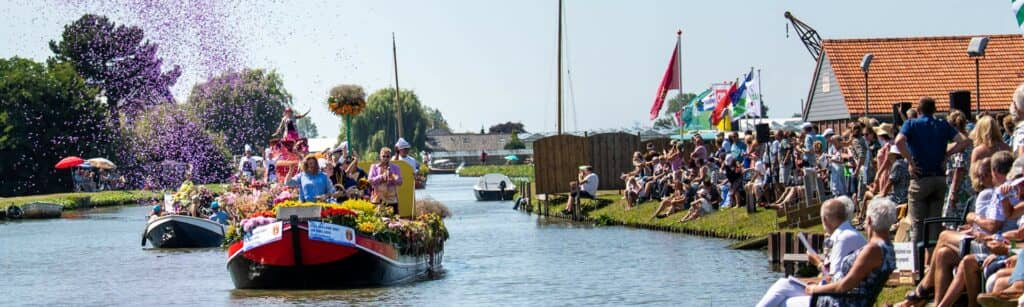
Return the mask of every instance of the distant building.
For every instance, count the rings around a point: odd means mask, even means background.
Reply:
[[[479,158],[481,151],[485,151],[489,156],[488,163],[504,163],[502,157],[509,155],[514,155],[519,156],[520,161],[524,161],[532,155],[532,150],[528,149],[516,150],[505,150],[504,146],[510,140],[511,134],[488,134],[466,133],[453,133],[451,134],[428,135],[427,140],[427,148],[431,151],[434,158],[443,158],[452,159],[469,164],[474,164],[479,163]]]
[[[824,40],[822,44],[822,54],[818,61],[802,114],[803,120],[825,127],[838,128],[848,121],[863,116],[865,107],[864,74],[859,65],[863,56],[868,53],[874,54],[874,59],[870,66],[868,79],[869,97],[868,116],[887,122],[892,121],[892,105],[901,102],[916,103],[923,95],[935,98],[939,112],[949,112],[949,92],[959,90],[971,90],[971,109],[976,112],[975,89],[975,61],[967,55],[968,44],[972,36],[930,37],[851,39]],[[980,62],[981,109],[985,111],[1005,111],[1015,88],[1024,80],[1024,39],[1018,34],[991,35],[985,55]]]

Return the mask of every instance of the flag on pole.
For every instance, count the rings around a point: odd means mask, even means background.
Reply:
[[[697,111],[704,111],[704,100],[708,98],[712,92],[712,88],[709,88],[699,94],[692,99],[686,107],[692,107],[697,109]]]
[[[723,117],[724,113],[731,103],[731,99],[733,95],[737,90],[737,83],[739,82],[734,82],[727,90],[722,97],[720,97],[714,110],[711,117],[711,123],[714,125],[718,125]]]
[[[654,120],[658,117],[664,102],[668,90],[672,89],[681,90],[680,69],[678,63],[679,59],[680,43],[680,35],[677,39],[677,43],[670,58],[670,62],[664,74],[657,91],[656,97],[650,111],[650,120]]]
[[[760,80],[759,71],[753,73],[755,74],[752,81],[748,82],[746,91],[747,101],[748,105],[746,115],[750,115],[758,118],[762,117],[761,93],[758,80]]]
[[[1024,0],[1011,0],[1012,2],[1011,6],[1012,10],[1015,15],[1018,28],[1024,31],[1024,10],[1022,10],[1022,6],[1024,6]]]
[[[733,103],[733,109],[732,115],[736,117],[741,117],[746,114],[749,102],[748,102],[746,93],[748,84],[752,81],[753,71],[752,67],[751,70],[744,78],[740,83],[736,91],[731,94],[730,99]]]
[[[682,117],[683,110],[680,110],[675,112],[673,117],[675,121],[676,126],[681,127],[684,125],[683,121],[681,115]]]

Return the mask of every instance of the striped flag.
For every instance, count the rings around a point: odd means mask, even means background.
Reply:
[[[1016,19],[1017,27],[1023,31],[1024,31],[1024,10],[1022,10],[1022,6],[1024,6],[1024,0],[1011,0],[1011,7]]]
[[[706,106],[705,101],[710,95],[712,91],[710,88],[695,96],[689,103],[688,106],[694,107],[699,111],[704,111]],[[713,107],[710,108],[713,109]]]

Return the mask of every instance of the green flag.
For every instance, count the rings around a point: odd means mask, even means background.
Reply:
[[[1011,0],[1011,8],[1015,16],[1016,21],[1018,28],[1024,31],[1024,10],[1022,10],[1022,6],[1024,6],[1024,0]]]

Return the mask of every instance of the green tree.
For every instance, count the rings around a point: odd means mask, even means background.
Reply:
[[[496,124],[488,128],[488,134],[502,134],[509,133],[526,132],[524,125],[520,122],[510,122]]]
[[[299,133],[303,136],[309,138],[315,138],[319,137],[317,126],[312,121],[309,117],[303,117],[296,121],[296,127]]]
[[[395,89],[386,87],[375,92],[368,97],[365,109],[357,116],[351,118],[352,148],[358,152],[375,153],[383,146],[392,147],[398,138],[394,99]],[[400,96],[402,109],[403,129],[403,136],[411,145],[413,151],[419,151],[425,148],[428,119],[418,98],[412,90],[402,90]],[[338,141],[344,141],[348,127],[342,125]]]
[[[267,71],[260,69],[245,69],[238,71],[231,71],[194,86],[188,100],[186,108],[203,123],[209,131],[223,134],[229,150],[235,153],[242,153],[245,143],[257,147],[267,144],[280,123],[284,109],[291,104],[292,97],[285,89],[280,76],[274,71]],[[301,113],[298,109],[296,113]]]
[[[441,112],[437,109],[432,108],[428,106],[424,106],[425,112],[429,121],[428,124],[428,128],[433,128],[437,129],[450,130],[448,123]]]
[[[654,128],[673,128],[677,127],[675,123],[674,113],[690,102],[697,95],[693,93],[680,93],[668,100],[668,105],[663,110],[662,116],[657,119],[654,123]]]
[[[512,132],[508,142],[505,144],[504,149],[509,150],[521,149],[525,149],[526,147],[524,143],[520,140],[518,136],[518,132]]]
[[[71,173],[66,170],[55,170],[54,165],[64,157],[75,155],[85,158],[100,157],[109,157],[117,163],[116,158],[111,156],[119,142],[116,130],[109,125],[107,119],[107,106],[98,102],[94,98],[98,91],[87,84],[69,63],[55,62],[48,65],[16,57],[8,59],[0,59],[0,162],[0,196],[61,192],[72,190]]]

